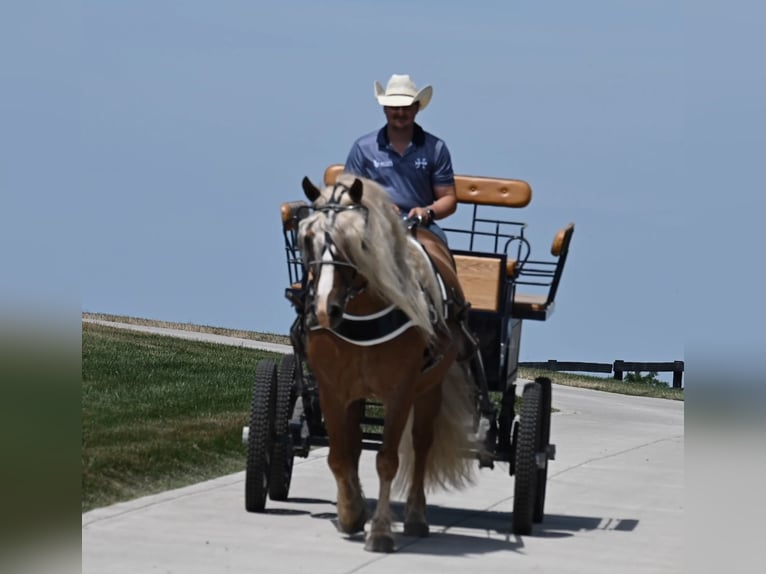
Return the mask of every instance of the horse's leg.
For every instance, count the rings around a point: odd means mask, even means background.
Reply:
[[[356,403],[347,408],[334,397],[326,393],[320,398],[330,445],[328,464],[336,480],[337,494],[338,529],[348,534],[363,531],[368,516],[366,502],[363,495],[358,473],[358,461],[361,448],[361,430],[359,426],[362,405]]]
[[[363,417],[365,408],[365,400],[359,400],[349,406],[346,412],[347,416],[346,427],[347,425],[347,441],[351,456],[352,466],[358,480],[358,474],[359,462],[362,450],[362,434],[361,421]]]
[[[434,440],[434,420],[438,414],[441,402],[441,385],[436,385],[417,399],[414,406],[414,415],[412,429],[412,437],[414,453],[414,464],[405,511],[404,534],[408,536],[426,537],[430,534],[426,516],[425,479],[427,457]]]
[[[361,400],[349,405],[346,411],[346,442],[350,457],[350,480],[354,490],[349,493],[351,504],[349,514],[357,531],[362,531],[369,516],[368,508],[359,477],[359,462],[362,450],[362,433],[361,422],[364,412],[365,402]]]
[[[390,507],[391,487],[397,472],[399,463],[398,448],[411,406],[411,401],[404,400],[394,401],[386,401],[382,444],[376,458],[376,466],[379,479],[379,493],[375,512],[372,518],[370,531],[365,544],[365,550],[376,552],[394,552],[394,542],[391,530],[392,516]]]

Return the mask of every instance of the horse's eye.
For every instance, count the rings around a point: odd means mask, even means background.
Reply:
[[[344,282],[349,282],[353,280],[355,275],[355,272],[353,268],[345,265],[340,265],[342,266],[338,266],[338,270]]]

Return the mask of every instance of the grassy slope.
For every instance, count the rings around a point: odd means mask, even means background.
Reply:
[[[252,379],[257,361],[270,354],[256,350],[197,342],[146,334],[83,323],[82,344],[82,511],[104,505],[238,471],[244,468],[244,453],[240,438],[249,412]]]

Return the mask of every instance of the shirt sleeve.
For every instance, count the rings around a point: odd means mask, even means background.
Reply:
[[[358,142],[355,142],[351,149],[345,162],[344,171],[361,177],[365,177],[364,168],[364,158]]]
[[[454,175],[450,153],[445,143],[441,140],[438,140],[435,150],[435,158],[434,169],[432,175],[432,185],[437,186],[454,185]]]

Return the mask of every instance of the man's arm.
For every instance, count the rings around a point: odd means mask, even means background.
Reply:
[[[413,208],[409,213],[409,217],[420,216],[429,220],[429,210],[432,210],[434,220],[445,218],[454,213],[457,208],[457,198],[450,152],[444,142],[440,140],[437,144],[434,169],[431,177],[434,200],[431,205]]]
[[[430,208],[434,211],[435,219],[441,219],[453,214],[457,208],[457,198],[455,184],[450,185],[440,186],[434,186],[434,195],[436,199]]]
[[[431,205],[412,208],[407,216],[411,218],[420,216],[426,220],[430,220],[429,210],[433,210],[433,219],[436,220],[444,218],[454,213],[457,207],[457,199],[455,186],[454,185],[445,185],[435,186],[433,189],[435,200]]]

